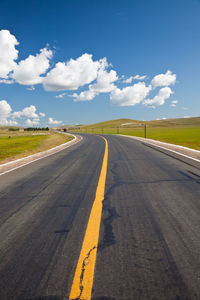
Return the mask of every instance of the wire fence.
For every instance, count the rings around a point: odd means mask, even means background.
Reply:
[[[66,132],[72,132],[77,133],[96,134],[107,135],[105,134],[126,135],[148,138],[176,144],[185,146],[200,150],[200,125],[175,126],[161,127],[151,126],[144,124],[140,125],[142,126],[128,127],[123,126],[117,127],[97,127],[99,128],[91,127],[75,127],[61,128]]]

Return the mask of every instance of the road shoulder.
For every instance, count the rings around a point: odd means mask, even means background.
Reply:
[[[82,139],[82,137],[77,135],[69,134],[71,135],[75,138],[74,139],[58,146],[52,148],[45,151],[39,152],[22,158],[0,165],[0,176],[12,171],[16,169],[31,163],[38,160],[54,154],[67,148],[81,141]]]
[[[147,139],[139,137],[124,135],[119,135],[121,136],[130,138],[141,142],[147,146],[164,153],[177,159],[196,167],[200,167],[200,151],[189,148],[182,146],[167,143],[158,141],[157,140]]]

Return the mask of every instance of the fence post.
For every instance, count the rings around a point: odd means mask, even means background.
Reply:
[[[146,138],[146,124],[144,124],[144,138]]]

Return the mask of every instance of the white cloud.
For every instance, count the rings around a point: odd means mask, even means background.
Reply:
[[[157,106],[163,105],[164,104],[166,99],[168,99],[171,95],[172,94],[173,94],[172,90],[168,87],[163,87],[165,88],[161,88],[156,96],[152,99],[147,99],[143,101],[143,104],[147,106],[149,106],[155,108]]]
[[[143,80],[147,78],[147,75],[143,75],[141,76],[137,74],[138,75],[136,75],[132,78],[138,80]]]
[[[101,68],[98,72],[97,77],[96,83],[93,83],[95,84],[89,86],[89,89],[92,91],[99,93],[106,93],[110,92],[116,88],[114,84],[112,83],[118,80],[118,77],[116,71],[112,70],[111,70],[108,72],[105,70]]]
[[[113,83],[118,80],[118,77],[116,71],[112,70],[109,71],[109,72],[105,69],[109,66],[105,57],[104,59],[100,60],[100,67],[97,73],[96,83],[89,85],[89,89],[85,91],[83,91],[79,94],[75,93],[71,96],[75,98],[74,101],[89,101],[93,99],[100,93],[108,93],[115,89],[116,87]]]
[[[58,95],[54,96],[57,98],[65,98],[63,97],[67,94],[66,93],[63,93]]]
[[[14,80],[6,79],[0,79],[0,83],[9,84],[13,84],[14,82]]]
[[[123,83],[131,83],[133,81],[134,77],[132,76],[131,76],[125,80],[123,80]]]
[[[26,89],[32,91],[35,90],[35,87],[33,86],[29,87]]]
[[[0,103],[0,116],[3,117],[5,116],[7,118],[10,114],[12,110],[11,107],[6,100],[1,100]]]
[[[0,125],[9,125],[7,124],[8,122],[7,118],[9,117],[12,110],[10,105],[9,104],[6,100],[1,100],[0,103]]]
[[[0,120],[0,126],[14,126],[18,125],[18,122],[13,120],[1,119]]]
[[[30,55],[24,60],[20,61],[15,67],[12,76],[18,83],[25,85],[33,85],[37,84],[42,83],[43,79],[44,78],[40,75],[45,74],[48,69],[50,65],[49,61],[52,56],[52,51],[45,48],[43,49],[41,49],[39,54],[36,54],[36,56]]]
[[[63,122],[61,121],[53,120],[52,116],[51,118],[50,116],[48,120],[49,122],[49,124],[59,124]]]
[[[15,49],[15,46],[19,44],[14,35],[10,34],[9,30],[0,30],[0,77],[6,79],[8,78],[8,74],[13,70],[16,65],[15,61],[18,57],[18,50]],[[6,83],[8,82],[3,82]]]
[[[47,115],[45,113],[39,112],[39,114],[41,117],[45,117]]]
[[[172,107],[176,107],[176,106],[178,102],[177,100],[173,100],[170,105]]]
[[[30,107],[26,107],[21,111],[17,111],[12,114],[12,117],[15,118],[19,118],[24,117],[34,119],[38,119],[39,117],[37,113],[36,112],[36,107],[33,105],[28,106]]]
[[[191,116],[184,116],[184,118],[191,118]]]
[[[152,88],[151,86],[146,86],[144,82],[140,82],[138,83],[137,83],[132,86],[126,87],[122,89],[116,88],[111,92],[110,99],[112,104],[120,106],[132,106],[137,104],[144,100],[147,95],[148,95]]]
[[[14,119],[19,118],[27,118],[25,122],[26,125],[31,126],[37,125],[40,123],[40,119],[39,117],[40,114],[41,117],[45,117],[45,113],[39,112],[39,115],[37,113],[36,112],[36,107],[33,105],[28,106],[30,107],[26,107],[21,111],[12,112],[12,109],[9,103],[5,100],[1,100],[0,103],[0,125],[9,126],[18,125],[18,122]],[[9,119],[10,117],[10,121]]]
[[[25,123],[26,125],[31,126],[38,125],[40,121],[40,120],[36,118],[37,119],[27,119]]]
[[[151,82],[151,84],[155,87],[164,86],[168,86],[174,84],[175,84],[176,80],[176,74],[174,74],[169,70],[164,74],[160,74],[155,76]]]
[[[97,72],[104,62],[103,60],[93,61],[92,55],[86,53],[79,57],[75,60],[71,59],[67,62],[58,62],[54,68],[49,72],[43,82],[43,87],[44,85],[45,90],[49,91],[70,90],[75,90],[84,85],[93,82],[97,77]]]
[[[135,79],[136,80],[143,80],[148,76],[144,75],[142,76],[138,75],[134,75],[136,76],[131,76],[127,79],[122,81],[124,82],[122,83],[133,83],[131,82]]]
[[[86,90],[88,91],[84,91],[79,94],[79,95],[76,93],[75,92],[72,96],[76,99],[74,99],[75,102],[80,101],[89,101],[95,98],[95,97],[99,94],[92,90]]]

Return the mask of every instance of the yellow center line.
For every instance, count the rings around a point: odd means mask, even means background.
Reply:
[[[100,226],[102,210],[102,201],[104,200],[104,196],[106,179],[107,170],[108,150],[108,144],[107,140],[103,137],[105,141],[105,151],[100,175],[96,191],[95,199],[92,208],[86,230],[82,246],[74,277],[69,298],[70,300],[75,299],[83,300],[87,300],[91,299],[94,273],[97,251],[99,235]]]

